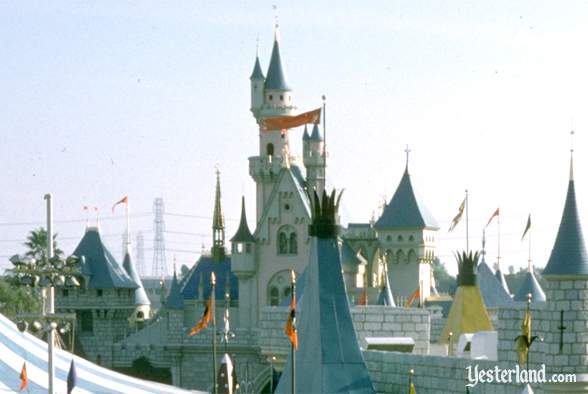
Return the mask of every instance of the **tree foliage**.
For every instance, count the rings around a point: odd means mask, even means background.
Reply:
[[[444,264],[440,261],[438,257],[435,257],[432,264],[432,267],[437,289],[439,293],[443,293],[451,295],[455,293],[456,285],[456,278],[450,275],[446,269]]]
[[[5,277],[0,278],[0,312],[9,318],[14,319],[17,314],[22,313],[39,312],[41,308],[40,296],[37,294],[37,290],[29,287],[17,286],[12,281]]]
[[[24,246],[28,249],[25,253],[26,256],[34,258],[38,260],[46,256],[47,252],[47,230],[42,227],[31,231],[27,237],[26,241],[24,242]],[[58,234],[53,234],[53,243],[54,255],[58,257],[63,257],[63,252],[60,248],[59,250],[56,239]]]

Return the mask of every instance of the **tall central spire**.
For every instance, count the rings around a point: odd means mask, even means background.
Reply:
[[[224,247],[225,238],[224,219],[222,211],[221,201],[220,172],[218,168],[216,170],[216,185],[215,198],[212,229],[213,231],[213,238],[212,255],[215,261],[220,261],[224,259],[225,255],[225,245]]]
[[[272,52],[265,82],[265,89],[269,90],[291,91],[287,82],[285,70],[283,66],[280,51],[278,29],[276,25],[274,41]]]

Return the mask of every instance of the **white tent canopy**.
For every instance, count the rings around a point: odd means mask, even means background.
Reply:
[[[18,392],[20,385],[20,373],[24,362],[26,362],[29,393],[46,393],[48,386],[47,362],[48,358],[47,344],[30,334],[19,332],[14,323],[0,313],[0,393]],[[64,394],[67,390],[67,376],[72,358],[76,361],[77,383],[73,393],[154,393],[167,394],[196,393],[193,391],[189,391],[166,385],[147,381],[127,376],[96,365],[88,361],[63,350],[55,349],[55,391]]]

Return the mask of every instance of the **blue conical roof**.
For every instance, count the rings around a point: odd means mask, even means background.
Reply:
[[[250,79],[263,79],[265,78],[260,64],[259,58],[257,55],[256,58],[253,71],[250,77]]]
[[[509,295],[502,286],[486,262],[484,256],[478,266],[478,284],[486,307],[491,308],[495,308],[507,305],[513,303]]]
[[[306,141],[310,139],[310,136],[308,132],[307,126],[305,123],[303,137],[303,141]]]
[[[138,286],[135,290],[135,305],[149,305],[151,304],[144,288],[141,280],[137,272],[133,263],[129,252],[127,251],[124,258],[123,263],[123,267],[127,273],[133,280]]]
[[[100,236],[98,229],[92,227],[87,229],[86,233],[72,254],[76,256],[84,258],[80,266],[81,271],[84,276],[89,277],[88,288],[97,289],[119,288],[136,289],[138,286],[116,259],[112,255],[103,243]]]
[[[498,281],[507,294],[510,294],[510,290],[508,286],[508,284],[504,275],[500,269],[498,268],[497,267],[495,274],[495,276]]]
[[[570,177],[565,204],[556,240],[552,250],[551,255],[543,272],[543,276],[547,278],[550,276],[588,276],[588,261],[585,244],[577,208],[573,175],[570,169]]]
[[[526,273],[521,286],[513,298],[513,301],[526,302],[528,298],[528,294],[532,294],[532,302],[545,302],[546,300],[545,294],[542,289],[534,274],[532,270]]]
[[[336,239],[311,237],[311,253],[306,275],[304,295],[299,303],[297,323],[299,347],[296,353],[296,383],[297,393],[375,393],[373,386],[360,350],[352,320],[341,271],[340,255]],[[292,377],[290,363],[291,358],[289,358],[275,393],[290,393]]]
[[[264,85],[265,89],[274,90],[282,90],[287,91],[291,90],[288,86],[284,69],[281,58],[279,44],[277,39],[275,39],[270,60],[270,63],[268,68],[267,77]]]
[[[402,227],[411,228],[425,228],[438,229],[439,227],[437,223],[424,204],[417,196],[412,184],[407,167],[403,176],[392,198],[385,208],[381,216],[375,224],[375,229],[382,229]]]
[[[183,309],[184,305],[184,298],[180,290],[180,286],[177,277],[176,272],[174,272],[169,294],[168,295],[165,302],[165,307],[169,309]]]
[[[377,305],[383,305],[388,306],[395,307],[396,305],[393,298],[387,273],[385,273],[384,278],[384,284],[380,290],[379,297],[378,295]]]
[[[318,124],[315,123],[313,126],[312,133],[310,137],[310,140],[313,141],[323,141],[323,137],[318,125]]]

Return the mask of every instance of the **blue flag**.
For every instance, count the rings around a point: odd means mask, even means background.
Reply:
[[[71,394],[71,393],[76,385],[77,381],[77,377],[76,370],[73,358],[72,360],[69,372],[68,371],[67,382],[67,394]]]

